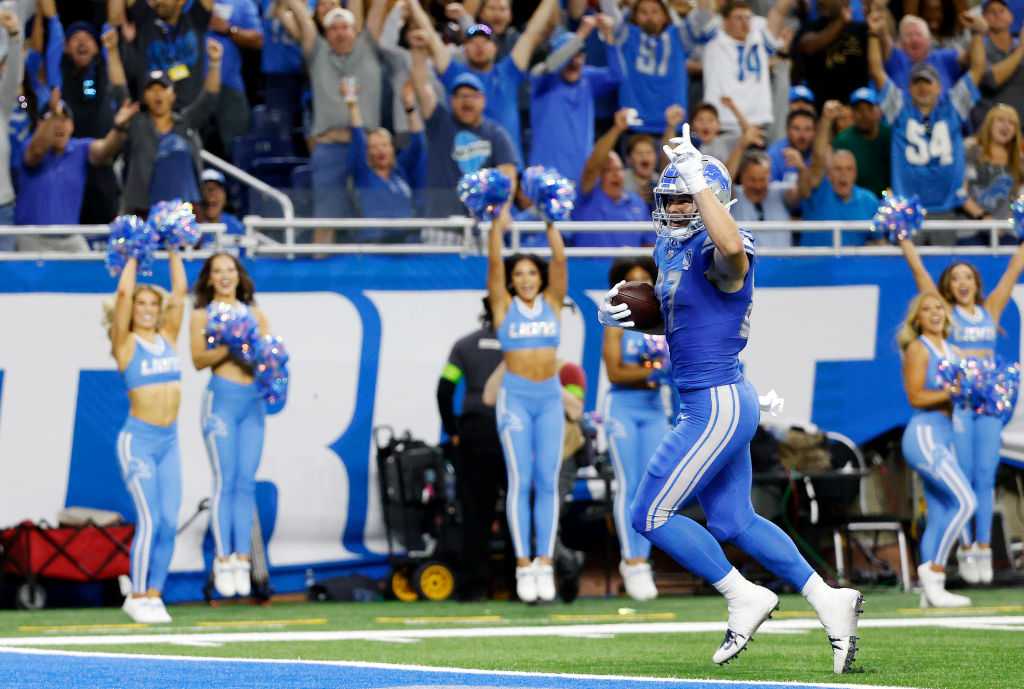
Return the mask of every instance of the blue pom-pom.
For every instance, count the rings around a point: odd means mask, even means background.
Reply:
[[[162,201],[152,206],[147,221],[152,227],[155,233],[164,241],[166,246],[191,246],[197,244],[202,234],[198,227],[191,203],[177,199],[169,201]]]
[[[511,180],[496,168],[485,168],[478,171],[464,174],[460,179],[457,186],[457,192],[460,199],[475,217],[485,220],[490,220],[493,216],[494,212],[507,202],[511,194]]]
[[[664,335],[644,334],[641,344],[640,357],[640,364],[652,370],[648,378],[648,382],[656,384],[671,384],[671,371],[667,341]]]
[[[284,346],[283,340],[278,336],[268,334],[261,338],[257,345],[257,349],[255,369],[255,378],[259,392],[264,401],[266,412],[272,414],[279,412],[284,407],[287,397],[289,375],[286,365],[290,358]]]
[[[135,215],[125,215],[117,218],[110,224],[110,233],[108,241],[108,251],[105,264],[112,277],[120,274],[130,257],[138,260],[138,274],[146,276],[152,275],[153,253],[160,239],[145,222]]]
[[[896,241],[913,237],[920,231],[923,223],[925,212],[920,202],[916,196],[907,197],[891,194],[885,194],[872,221],[872,231],[886,233],[890,241]]]
[[[1024,239],[1024,195],[1023,193],[1011,202],[1011,207],[1013,214],[1012,221],[1016,232],[1019,238]]]
[[[226,344],[232,353],[247,364],[254,365],[259,337],[259,323],[250,311],[242,312],[228,304],[221,302],[211,302],[207,307],[207,323],[204,329],[207,350]]]
[[[523,192],[534,204],[542,217],[551,221],[564,221],[569,219],[574,209],[576,194],[574,186],[554,168],[539,166],[530,166],[524,171],[522,179]]]

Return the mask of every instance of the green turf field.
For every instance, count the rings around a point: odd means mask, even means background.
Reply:
[[[1024,589],[970,591],[974,605],[969,609],[920,611],[916,595],[868,590],[855,671],[839,678],[831,673],[831,648],[802,596],[781,596],[781,610],[757,635],[747,650],[728,666],[714,666],[709,658],[722,639],[727,609],[718,596],[671,597],[640,604],[627,598],[578,600],[570,605],[529,606],[512,602],[468,603],[279,603],[272,606],[171,606],[172,625],[133,625],[119,609],[0,611],[0,646],[31,637],[29,647],[89,651],[248,658],[279,658],[313,660],[357,660],[452,667],[632,676],[822,682],[956,689],[1018,688],[1024,686]],[[718,628],[660,631],[659,624],[717,622]],[[921,621],[942,619],[940,627]]]

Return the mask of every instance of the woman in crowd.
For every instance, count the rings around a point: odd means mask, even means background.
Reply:
[[[517,595],[523,602],[552,601],[556,595],[552,557],[559,513],[557,486],[564,428],[564,414],[556,353],[560,338],[560,314],[567,287],[567,272],[563,238],[550,220],[545,226],[552,257],[548,263],[534,255],[517,254],[502,260],[502,236],[512,223],[507,203],[490,227],[488,263],[488,297],[507,369],[501,383],[496,408],[497,422],[508,474],[506,510],[516,558]],[[530,561],[532,532],[535,558]],[[535,497],[531,508],[531,489]]]
[[[263,311],[255,306],[253,283],[242,264],[232,255],[220,253],[210,257],[203,265],[193,289],[195,309],[190,323],[192,359],[197,371],[210,367],[212,374],[202,402],[201,423],[213,474],[213,485],[211,501],[211,527],[215,543],[214,582],[216,590],[224,597],[249,595],[251,590],[250,546],[255,504],[255,477],[262,451],[264,432],[264,403],[257,389],[252,366],[231,352],[226,343],[207,349],[208,310],[229,306],[242,318],[255,318],[261,336],[269,333],[269,325]]]
[[[973,219],[1009,219],[1012,215],[1011,202],[1024,186],[1024,163],[1022,159],[1022,138],[1020,120],[1017,112],[1013,107],[1000,103],[990,109],[975,137],[968,138],[965,142],[966,165],[964,185],[967,197],[963,205],[964,211]],[[983,231],[967,239],[959,240],[960,244],[989,245],[989,232]],[[1017,238],[1008,231],[1001,239],[1001,243],[1016,243]]]
[[[917,570],[922,587],[921,606],[956,607],[970,605],[969,598],[945,590],[945,564],[952,548],[974,511],[976,502],[968,480],[958,464],[953,449],[952,405],[949,390],[939,384],[939,365],[943,360],[954,361],[958,358],[946,339],[951,329],[945,302],[936,292],[923,292],[912,300],[897,341],[903,356],[903,380],[908,400],[915,411],[904,432],[902,443],[904,457],[922,478],[928,511],[927,523],[920,545],[922,563]]]
[[[611,384],[602,404],[602,418],[617,482],[613,512],[622,558],[619,567],[628,595],[637,600],[650,600],[658,597],[649,562],[651,543],[632,528],[629,509],[646,466],[668,429],[667,415],[662,403],[660,382],[663,369],[645,365],[645,338],[659,337],[617,327],[605,327],[602,352],[608,378]],[[634,258],[620,258],[613,263],[609,272],[609,288],[623,281],[643,281],[653,286],[658,270],[652,257],[645,256]]]
[[[129,259],[121,273],[115,298],[104,305],[104,314],[114,357],[125,381],[130,405],[128,417],[118,437],[117,450],[121,473],[137,513],[136,529],[131,551],[131,591],[122,608],[134,621],[142,623],[164,623],[172,621],[161,599],[173,551],[182,489],[181,468],[176,426],[180,397],[180,361],[175,347],[182,319],[187,280],[182,260],[176,249],[170,251],[171,294],[156,285],[136,283],[137,259]]]
[[[947,267],[940,275],[937,287],[924,266],[911,239],[904,239],[899,242],[920,293],[939,293],[950,313],[952,330],[949,341],[957,347],[960,356],[990,359],[994,357],[998,322],[1010,298],[1012,289],[1024,268],[1024,243],[1013,255],[999,282],[987,297],[983,296],[981,275],[971,263],[957,262]],[[960,576],[969,583],[990,583],[992,579],[992,552],[990,547],[995,478],[999,461],[1002,421],[999,417],[977,413],[973,410],[957,407],[953,412],[953,430],[956,458],[977,499],[973,530],[967,529],[963,535],[963,547],[958,549],[957,556]]]

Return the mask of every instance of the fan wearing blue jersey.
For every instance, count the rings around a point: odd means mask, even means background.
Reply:
[[[926,211],[932,214],[951,211],[962,205],[966,197],[963,188],[965,168],[963,124],[968,121],[971,107],[980,97],[978,86],[985,71],[984,47],[978,35],[971,42],[969,70],[949,91],[943,91],[937,70],[928,62],[918,62],[910,70],[909,98],[886,74],[883,67],[879,35],[885,30],[885,19],[882,11],[869,14],[868,62],[870,74],[879,91],[879,104],[886,122],[892,127],[891,150],[893,191],[900,195],[918,197]]]
[[[220,253],[212,256],[205,262],[193,287],[195,309],[191,318],[190,333],[192,358],[196,371],[210,367],[212,374],[202,401],[201,424],[213,475],[213,483],[210,507],[215,550],[213,568],[215,589],[224,597],[247,596],[251,593],[250,547],[255,506],[256,473],[261,457],[264,435],[264,403],[257,389],[252,367],[230,352],[225,344],[206,349],[207,306],[214,302],[230,305],[242,315],[250,313],[258,322],[260,336],[269,334],[269,325],[263,311],[254,305],[254,285],[244,266],[232,255]]]
[[[621,555],[619,568],[627,593],[636,600],[650,600],[658,597],[649,562],[651,543],[632,527],[629,509],[647,462],[659,445],[668,427],[668,416],[661,396],[662,368],[652,368],[644,359],[646,338],[659,337],[615,327],[605,327],[602,354],[610,385],[601,406],[605,433],[616,479],[613,514]],[[616,259],[609,272],[609,286],[613,286],[624,280],[646,282],[654,286],[657,268],[651,256]]]
[[[504,355],[505,371],[497,398],[496,417],[508,475],[506,514],[516,558],[517,595],[523,602],[552,601],[556,595],[552,558],[559,515],[558,486],[565,418],[556,352],[560,339],[560,313],[567,289],[567,267],[563,239],[552,222],[546,222],[546,235],[552,253],[549,263],[534,255],[516,254],[502,260],[502,234],[512,225],[507,203],[491,226],[489,241],[487,286],[494,324]]]
[[[115,299],[103,305],[113,355],[124,378],[130,404],[128,417],[118,436],[117,451],[122,476],[137,513],[136,528],[131,550],[131,591],[122,608],[134,621],[142,623],[164,623],[172,621],[161,599],[173,551],[182,490],[181,467],[176,424],[180,399],[180,361],[175,347],[182,320],[187,281],[181,257],[175,248],[170,248],[171,293],[167,294],[160,286],[136,283],[137,259],[129,259],[121,273]]]
[[[778,608],[777,595],[747,580],[728,562],[718,541],[733,543],[804,595],[824,625],[832,647],[834,673],[848,671],[856,650],[856,630],[863,597],[854,589],[831,589],[807,563],[783,530],[754,512],[750,498],[752,471],[749,444],[759,423],[759,398],[740,370],[738,355],[747,342],[752,301],[755,254],[752,234],[738,228],[728,210],[732,180],[721,161],[700,154],[690,140],[688,125],[684,125],[682,137],[670,140],[676,148],[664,147],[670,161],[655,189],[656,209],[652,214],[659,237],[653,253],[659,270],[654,292],[660,301],[674,382],[681,399],[680,414],[649,462],[630,510],[634,528],[692,572],[710,582],[729,602],[728,630],[712,661],[725,664],[743,650],[756,629]],[[599,309],[602,324],[632,327],[628,306],[610,304],[618,289],[611,289]],[[696,498],[707,517],[707,528],[676,512]]]
[[[1024,268],[1024,244],[1013,254],[1005,271],[996,286],[988,296],[983,296],[981,276],[974,266],[965,262],[957,262],[944,269],[939,278],[937,286],[925,267],[911,239],[900,240],[900,247],[913,275],[920,293],[939,293],[951,315],[952,329],[950,340],[957,348],[961,357],[994,358],[998,324],[1013,289]],[[991,541],[995,478],[999,463],[1002,422],[1000,418],[957,407],[953,413],[953,434],[957,461],[967,477],[977,500],[973,529],[966,529],[962,537],[963,547],[956,550],[960,577],[969,583],[989,583],[993,580]]]
[[[901,446],[905,459],[920,475],[924,489],[928,512],[927,524],[920,542],[922,564],[917,569],[922,588],[921,607],[961,607],[971,605],[968,597],[950,593],[945,588],[945,565],[954,544],[975,510],[976,500],[969,481],[959,467],[954,452],[954,431],[950,418],[952,409],[950,390],[939,383],[939,365],[943,360],[956,361],[958,356],[946,340],[950,329],[945,303],[937,292],[923,292],[912,300],[897,342],[903,356],[902,376],[908,400],[915,411],[904,432]]]

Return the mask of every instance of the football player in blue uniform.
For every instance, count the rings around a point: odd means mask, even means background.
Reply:
[[[937,292],[922,292],[911,303],[897,340],[903,359],[902,373],[908,401],[915,410],[903,433],[902,448],[905,459],[921,477],[928,510],[927,524],[920,542],[921,564],[918,568],[918,576],[922,586],[921,607],[961,607],[971,605],[968,597],[948,592],[945,587],[945,565],[954,544],[975,510],[976,500],[969,481],[960,468],[953,450],[954,434],[951,419],[952,407],[949,388],[939,384],[939,365],[943,360],[957,361],[958,357],[946,340],[950,330],[945,303]]]
[[[180,399],[180,361],[175,346],[183,316],[184,299],[188,286],[183,264],[177,248],[170,250],[171,294],[154,285],[136,283],[137,259],[129,259],[121,273],[115,299],[104,306],[113,355],[124,378],[130,404],[129,415],[118,437],[117,450],[121,473],[137,513],[136,528],[131,550],[131,591],[122,608],[134,621],[142,623],[164,623],[172,621],[161,599],[173,551],[182,491],[181,467],[176,425]]]
[[[606,373],[611,384],[603,399],[601,411],[609,452],[614,468],[617,486],[614,497],[613,516],[620,546],[621,559],[619,567],[627,593],[636,600],[650,600],[657,597],[657,590],[649,562],[651,543],[632,527],[629,509],[648,460],[653,454],[666,432],[668,416],[660,393],[667,373],[663,356],[652,359],[652,344],[664,348],[664,336],[607,326],[604,333],[602,352]],[[651,256],[616,259],[609,271],[609,285],[613,286],[622,281],[641,281],[654,285],[657,268]]]
[[[265,413],[263,400],[258,392],[252,367],[231,353],[225,344],[206,349],[207,306],[214,301],[230,305],[242,316],[257,319],[260,337],[269,333],[269,324],[262,310],[254,305],[254,286],[246,270],[236,257],[221,253],[210,257],[202,267],[194,288],[195,306],[190,325],[192,360],[197,371],[210,366],[212,374],[202,401],[201,422],[213,474],[213,485],[210,506],[215,549],[213,568],[215,589],[224,597],[247,596],[251,593],[250,549],[255,506],[256,474],[263,448]]]
[[[899,242],[920,293],[939,293],[950,313],[952,328],[949,338],[960,356],[990,359],[994,358],[998,323],[1015,285],[1024,268],[1024,243],[1013,255],[997,285],[987,297],[983,296],[981,276],[974,266],[965,262],[958,262],[946,267],[940,275],[937,287],[925,268],[912,240],[904,239]],[[961,538],[963,546],[957,549],[958,573],[968,583],[991,583],[993,579],[991,536],[995,481],[1000,456],[1002,421],[1000,417],[981,414],[958,406],[953,412],[952,430],[957,461],[968,479],[977,501],[972,532],[968,526]]]
[[[664,147],[670,161],[654,191],[656,208],[652,215],[659,237],[653,252],[659,270],[655,291],[660,302],[664,333],[668,340],[672,377],[682,402],[675,426],[664,438],[648,464],[631,509],[633,527],[692,572],[710,582],[728,600],[729,616],[726,638],[713,656],[714,663],[726,663],[745,648],[752,635],[779,605],[776,594],[747,580],[727,561],[719,541],[730,542],[752,556],[805,596],[824,626],[832,646],[834,673],[846,672],[855,658],[857,620],[864,599],[856,589],[831,589],[807,563],[783,530],[754,512],[750,497],[752,474],[749,444],[759,423],[759,398],[740,370],[738,355],[747,341],[752,300],[755,253],[752,234],[738,228],[728,210],[732,179],[721,161],[700,154],[690,141],[688,125],[684,125],[682,137],[672,140],[676,148]],[[617,290],[613,287],[599,309],[603,324],[632,327],[628,306],[610,304]],[[695,498],[707,516],[707,528],[676,512]]]
[[[560,313],[567,290],[567,269],[563,238],[550,220],[545,233],[552,253],[549,263],[534,255],[517,254],[502,260],[502,235],[512,222],[507,203],[495,220],[490,231],[488,261],[488,294],[495,328],[504,353],[504,373],[496,404],[497,423],[508,475],[506,514],[516,558],[517,595],[523,602],[552,601],[556,595],[552,558],[559,514],[558,479],[564,434],[564,413],[556,352],[560,339]],[[535,543],[531,560],[531,532]],[[534,497],[531,509],[531,489]]]

